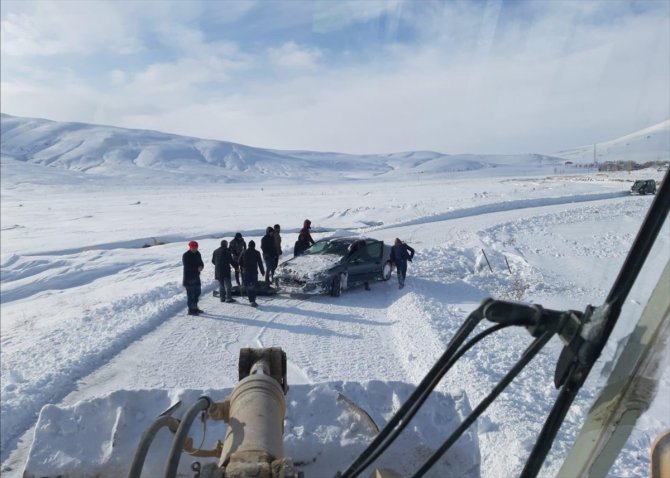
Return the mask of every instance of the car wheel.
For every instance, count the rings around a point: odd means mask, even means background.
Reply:
[[[338,274],[337,276],[333,278],[331,285],[331,289],[330,294],[333,297],[339,297],[341,294],[342,289],[341,276]]]
[[[390,261],[386,261],[388,262],[385,262],[383,267],[382,270],[382,280],[387,281],[391,278],[392,271],[392,267]]]

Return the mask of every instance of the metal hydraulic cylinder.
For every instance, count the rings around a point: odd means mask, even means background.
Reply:
[[[254,367],[252,373],[239,382],[229,398],[230,406],[227,432],[224,441],[219,466],[226,468],[226,476],[234,472],[235,467],[241,466],[247,469],[254,463],[258,464],[260,470],[269,467],[274,460],[283,459],[283,425],[286,409],[284,393],[277,380],[266,374],[266,367]]]

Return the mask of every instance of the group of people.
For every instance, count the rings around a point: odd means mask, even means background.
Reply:
[[[211,261],[215,268],[215,278],[219,283],[219,297],[221,302],[231,303],[236,301],[232,296],[232,283],[231,274],[233,270],[237,287],[245,291],[251,306],[257,307],[257,291],[259,284],[259,270],[268,286],[272,283],[282,250],[281,228],[279,224],[266,227],[266,232],[261,241],[261,252],[257,251],[255,241],[251,240],[247,244],[239,231],[230,242],[224,239],[213,253]],[[183,271],[183,285],[186,290],[188,311],[188,315],[198,315],[204,312],[198,306],[201,289],[200,275],[204,266],[197,241],[193,240],[188,243],[188,250],[182,255]],[[399,288],[404,288],[407,267],[407,262],[411,262],[415,253],[413,248],[396,238],[392,247],[390,259],[392,266],[396,266]],[[306,218],[294,247],[294,256],[300,255],[315,243],[310,233],[311,221]],[[369,285],[366,281],[365,288],[369,291]],[[363,246],[360,252],[365,252]]]
[[[256,243],[252,240],[247,244],[239,231],[230,242],[224,239],[213,253],[211,261],[215,268],[215,278],[219,283],[219,297],[222,302],[232,303],[237,301],[231,296],[233,287],[231,276],[233,270],[237,286],[244,290],[252,307],[259,306],[256,301],[259,283],[258,271],[264,278],[267,286],[274,280],[274,274],[279,262],[279,258],[283,253],[282,249],[281,228],[279,224],[266,227],[266,232],[261,241],[261,253],[256,248]],[[201,286],[200,275],[204,266],[197,241],[192,240],[188,244],[189,249],[182,255],[183,271],[183,285],[186,290],[188,311],[188,315],[198,315],[204,311],[198,308],[198,301],[201,294]],[[306,219],[294,247],[294,256],[302,253],[314,243],[310,233],[311,221]]]

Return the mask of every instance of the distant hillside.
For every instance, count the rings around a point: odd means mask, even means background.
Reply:
[[[670,161],[670,119],[650,127],[614,140],[595,144],[595,158],[598,163],[625,161],[633,161],[640,164],[657,161]],[[594,144],[580,147],[559,152],[552,155],[579,164],[594,163]]]
[[[421,174],[433,176],[490,168],[543,172],[569,160],[578,163],[592,162],[592,146],[562,152],[552,156],[536,154],[508,155],[445,154],[427,151],[418,151],[379,155],[352,155],[339,153],[300,151],[283,151],[257,148],[229,142],[199,139],[152,131],[128,129],[79,123],[56,122],[42,119],[23,118],[1,114],[1,152],[3,165],[15,162],[14,170],[20,167],[23,177],[29,176],[34,167],[47,167],[90,177],[118,177],[142,181],[179,181],[192,180],[230,183],[292,180],[299,178],[308,181],[324,181],[348,179],[399,178]],[[627,151],[639,161],[668,155],[670,125],[669,121],[652,128],[599,146],[599,151],[612,157],[619,151]]]

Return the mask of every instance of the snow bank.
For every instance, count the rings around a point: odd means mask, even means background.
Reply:
[[[81,401],[70,407],[46,406],[41,411],[24,474],[25,478],[70,477],[115,477],[127,475],[136,448],[143,433],[157,416],[176,403],[181,402],[173,414],[178,419],[201,395],[207,395],[215,401],[223,400],[232,390],[225,389],[213,391],[182,390],[172,391],[162,390],[116,391],[102,397]],[[370,381],[366,382],[339,382],[293,386],[288,393],[284,435],[285,453],[309,477],[330,477],[346,468],[370,442],[376,432],[370,422],[345,399],[352,401],[368,413],[380,429],[414,390],[414,385],[397,382]],[[415,471],[470,410],[466,399],[455,400],[447,394],[434,393],[400,437],[376,463],[374,467],[388,467],[405,474]],[[465,434],[431,471],[432,476],[479,477],[479,451],[475,432]],[[156,436],[145,462],[143,476],[161,476],[173,435],[163,428]],[[224,440],[226,423],[209,420],[205,429],[197,419],[190,432],[195,445],[205,449],[213,448],[217,439]],[[180,476],[192,476],[190,466],[193,461],[212,462],[217,460],[190,457],[183,454],[179,466]]]

